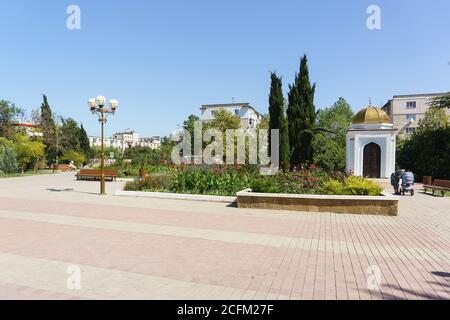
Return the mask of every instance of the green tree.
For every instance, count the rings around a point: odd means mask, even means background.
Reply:
[[[224,109],[219,109],[221,110],[217,110],[217,112],[213,120],[212,120],[204,125],[204,128],[207,129],[212,128],[217,129],[223,133],[228,129],[239,129],[241,126],[241,121],[239,117],[239,116],[233,114]]]
[[[288,125],[285,113],[285,105],[284,107],[285,100],[283,95],[282,86],[282,79],[275,74],[277,73],[271,73],[271,87],[269,97],[269,130],[274,129],[278,129],[280,138],[279,147],[280,145],[279,151],[280,161],[283,165],[284,169],[289,168],[290,156],[289,136],[289,132]],[[269,153],[271,149],[271,132],[269,131]]]
[[[197,116],[190,114],[192,115],[189,115],[188,119],[184,121],[183,126],[184,130],[185,130],[190,133],[191,137],[191,154],[193,154],[194,142],[195,139],[194,134],[194,126],[196,121],[199,121],[199,119]]]
[[[80,148],[84,155],[85,159],[86,160],[93,156],[92,155],[92,154],[90,146],[89,139],[85,130],[82,124],[80,125],[79,134]]]
[[[430,108],[426,113],[424,118],[419,121],[419,125],[417,131],[408,138],[399,141],[397,151],[397,165],[404,169],[412,170],[420,180],[424,176],[431,176],[435,178],[450,179],[450,127],[449,120],[444,111],[437,108]]]
[[[15,104],[4,100],[0,100],[0,136],[8,139],[12,139],[15,133],[14,126],[14,122],[18,120],[24,113],[23,109],[15,106]]]
[[[62,119],[62,128],[61,126],[59,141],[60,139],[60,150],[64,153],[67,151],[72,150],[78,152],[82,152],[84,151],[81,146],[80,137],[80,129],[77,122],[71,118],[66,119]]]
[[[231,129],[236,130],[241,128],[241,121],[239,116],[233,114],[224,109],[219,109],[216,113],[214,119],[208,122],[203,125],[203,130],[205,131],[209,129],[215,129],[219,131],[223,134],[223,156],[225,160],[226,154],[226,147],[228,143],[226,137],[226,130]],[[237,141],[235,138],[234,145],[234,153],[236,157],[237,151]],[[208,142],[203,142],[203,149],[208,145]]]
[[[311,85],[310,81],[306,54],[301,58],[300,67],[300,71],[296,75],[294,83],[290,87],[290,91],[288,95],[289,105],[287,111],[289,134],[289,142],[291,146],[291,163],[296,164],[300,164],[306,162],[311,162],[313,159],[313,153],[312,142],[317,131],[315,127],[316,121],[316,113],[314,104],[315,84]]]
[[[18,168],[18,164],[17,162],[16,155],[13,149],[5,144],[5,145],[0,144],[0,172],[6,173],[8,174],[12,173],[17,172]]]
[[[34,160],[35,168],[40,159],[43,159],[45,155],[45,144],[39,141],[32,140],[25,134],[19,133],[15,135],[14,140],[13,149],[17,156],[18,164],[21,169],[23,174],[23,172]]]
[[[449,116],[447,116],[444,110],[439,108],[429,108],[426,112],[424,118],[420,119],[418,123],[418,129],[417,129],[419,133],[426,131],[431,131],[435,129],[442,128],[449,126]]]
[[[42,131],[43,135],[43,141],[47,147],[45,153],[46,158],[49,163],[53,163],[55,160],[57,155],[56,140],[56,128],[52,110],[48,102],[47,96],[43,93],[43,101],[40,107],[40,115],[39,119],[40,121],[39,126]]]
[[[346,147],[346,133],[353,117],[353,113],[351,108],[344,98],[340,98],[337,102],[334,103],[332,107],[319,110],[317,114],[317,127],[325,128],[329,131],[322,131],[315,135],[313,142],[314,154],[314,163],[329,172],[336,171],[345,171]]]
[[[446,109],[444,108],[450,109],[450,92],[442,96],[436,97],[432,99],[431,98],[430,104],[432,107],[440,109]]]
[[[77,152],[73,150],[69,150],[65,152],[64,152],[63,156],[59,159],[63,162],[69,163],[72,161],[77,165],[75,166],[79,166],[83,164],[85,160],[85,157],[83,153]]]

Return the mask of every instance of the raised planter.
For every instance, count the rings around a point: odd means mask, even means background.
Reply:
[[[393,196],[339,196],[317,195],[282,194],[260,193],[253,193],[250,188],[237,193],[237,204],[238,208],[250,208],[269,209],[298,211],[315,212],[325,212],[355,214],[362,214],[396,216],[398,213],[398,198]]]

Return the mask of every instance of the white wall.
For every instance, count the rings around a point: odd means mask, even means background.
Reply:
[[[357,176],[363,176],[363,159],[365,146],[371,143],[377,143],[381,148],[381,161],[380,178],[390,178],[391,173],[395,171],[396,153],[396,132],[391,129],[387,129],[385,130],[381,129],[377,131],[373,130],[366,130],[348,131],[347,135],[346,166],[347,172],[352,172]]]

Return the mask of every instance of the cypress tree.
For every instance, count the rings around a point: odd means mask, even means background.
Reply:
[[[275,74],[277,73],[271,73],[271,87],[269,97],[269,151],[271,151],[271,129],[278,129],[280,137],[279,147],[279,151],[280,161],[283,165],[284,169],[287,169],[289,166],[289,162],[290,152],[288,130],[284,107],[284,98],[282,90],[282,79]]]
[[[87,137],[87,133],[85,130],[83,126],[81,123],[79,132],[80,138],[80,148],[83,153],[84,153],[85,157],[86,161],[87,160],[90,158],[91,154],[91,150],[88,135]]]
[[[52,162],[56,159],[56,152],[57,154],[56,145],[56,128],[51,108],[48,102],[47,96],[43,93],[43,102],[40,108],[41,113],[40,118],[40,123],[39,125],[43,133],[43,140],[46,146],[45,154],[47,161]]]
[[[312,162],[313,154],[312,142],[316,131],[315,125],[316,119],[316,113],[314,104],[315,84],[311,85],[309,78],[309,74],[306,54],[301,59],[299,74],[296,74],[295,81],[290,87],[290,91],[288,95],[289,103],[287,112],[289,131],[289,140],[292,148],[291,163],[296,164],[301,164],[307,162]]]

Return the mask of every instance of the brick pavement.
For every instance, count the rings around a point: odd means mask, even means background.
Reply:
[[[0,299],[288,299],[450,299],[450,198],[435,197],[419,193],[414,197],[402,197],[400,203],[400,213],[398,217],[271,211],[232,208],[225,204],[155,199],[126,198],[96,195],[98,183],[73,181],[73,173],[0,180]],[[81,272],[81,289],[68,289],[67,282],[72,277],[67,272],[69,266],[77,266]],[[382,273],[380,286],[367,286],[377,282],[371,280],[369,267]],[[107,184],[108,193],[121,188],[121,182]]]

